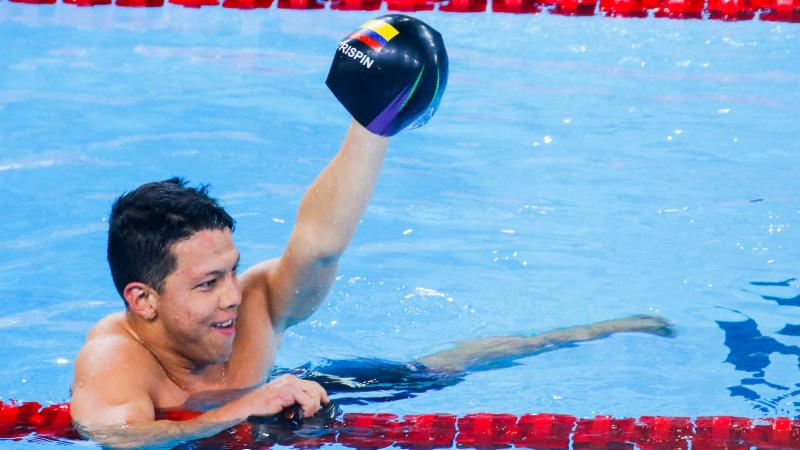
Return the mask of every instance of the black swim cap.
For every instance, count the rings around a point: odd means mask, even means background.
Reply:
[[[448,57],[441,35],[427,24],[410,16],[392,14],[368,21],[357,30],[346,37],[338,46],[326,83],[329,88],[355,119],[373,133],[389,137],[406,128],[416,128],[426,123],[436,111],[446,86],[448,74]]]

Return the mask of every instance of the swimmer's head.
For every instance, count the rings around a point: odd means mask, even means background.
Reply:
[[[108,239],[107,257],[116,289],[122,297],[127,285],[132,282],[143,282],[158,292],[162,292],[166,278],[176,269],[177,261],[171,250],[172,246],[199,231],[234,229],[235,223],[231,216],[212,198],[207,195],[208,186],[188,187],[186,180],[178,177],[158,182],[147,183],[119,197],[112,207]]]

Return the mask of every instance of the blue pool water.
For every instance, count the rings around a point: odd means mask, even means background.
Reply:
[[[438,115],[425,127],[394,138],[376,195],[341,265],[340,276],[327,302],[310,321],[290,330],[277,362],[286,368],[325,358],[378,357],[406,361],[443,348],[454,341],[492,335],[529,333],[639,313],[660,313],[676,324],[677,339],[625,334],[520,360],[516,366],[471,374],[455,386],[388,403],[348,407],[348,411],[375,411],[396,413],[553,412],[585,416],[697,415],[800,416],[800,192],[797,136],[800,131],[800,27],[792,24],[526,15],[421,13],[416,15],[442,32],[450,54],[450,81]],[[239,222],[235,236],[245,266],[281,254],[302,192],[336,151],[350,119],[323,84],[337,41],[375,13],[268,11],[97,8],[37,7],[1,2],[0,9],[0,356],[0,400],[68,401],[73,359],[92,323],[121,306],[104,263],[106,216],[113,198],[143,182],[178,175],[209,184]]]

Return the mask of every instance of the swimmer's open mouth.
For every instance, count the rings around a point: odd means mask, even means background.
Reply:
[[[229,319],[229,320],[222,322],[213,323],[211,326],[214,328],[217,328],[224,329],[232,327],[234,322],[234,319]]]

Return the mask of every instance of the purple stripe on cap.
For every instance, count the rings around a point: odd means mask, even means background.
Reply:
[[[372,120],[366,128],[373,133],[386,136],[386,132],[392,122],[397,116],[400,111],[403,104],[411,92],[411,87],[407,86],[393,101],[389,103],[385,109]]]

